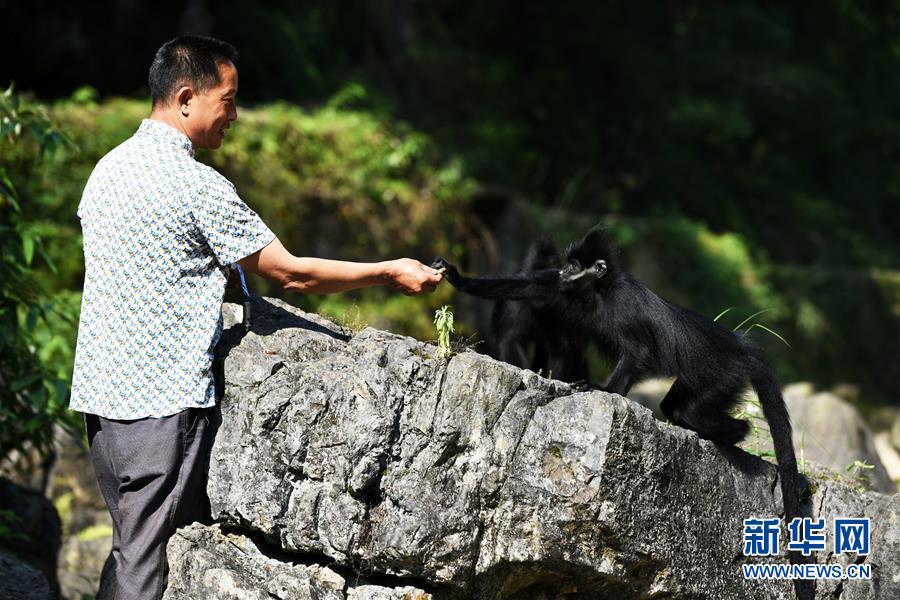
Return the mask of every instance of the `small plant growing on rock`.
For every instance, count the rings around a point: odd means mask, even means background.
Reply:
[[[445,305],[435,312],[434,324],[438,333],[438,343],[440,355],[445,358],[450,356],[452,353],[450,345],[450,334],[454,332],[454,318],[449,306]]]
[[[849,484],[859,493],[865,493],[869,481],[869,476],[864,471],[874,469],[874,465],[860,460],[855,460],[844,468],[848,474]]]
[[[341,317],[337,319],[338,325],[354,334],[359,332],[369,325],[364,320],[358,304],[355,302],[344,311]]]

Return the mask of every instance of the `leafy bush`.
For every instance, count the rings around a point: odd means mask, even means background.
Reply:
[[[339,91],[330,102],[313,111],[282,103],[242,109],[220,150],[198,152],[198,159],[211,164],[233,181],[244,200],[257,211],[292,253],[347,260],[376,261],[410,255],[428,263],[435,254],[458,255],[472,238],[466,210],[474,185],[459,160],[443,155],[431,139],[404,123],[392,119],[369,98],[364,87],[353,84]],[[52,155],[26,179],[33,204],[25,209],[26,220],[47,239],[46,251],[58,267],[55,273],[39,264],[36,277],[52,290],[80,290],[83,273],[80,226],[75,213],[85,183],[96,162],[111,149],[132,135],[149,111],[149,101],[115,98],[100,102],[88,87],[50,106],[50,113],[69,133],[81,152]],[[432,336],[431,313],[445,300],[448,290],[423,298],[408,298],[386,289],[373,288],[335,296],[292,296],[285,300],[339,319],[354,306],[363,322],[422,337]],[[253,292],[283,298],[281,289],[256,277],[250,283]],[[79,295],[70,291],[66,305],[77,305]],[[71,330],[69,341],[74,346],[75,331]]]
[[[38,257],[52,274],[58,272],[44,241],[49,233],[27,218],[34,200],[25,190],[29,175],[39,168],[43,159],[52,156],[67,144],[66,138],[53,125],[42,107],[14,93],[11,87],[0,95],[0,143],[4,159],[0,166],[0,305],[0,458],[30,442],[42,454],[48,452],[52,440],[53,424],[57,420],[71,427],[76,426],[75,418],[65,409],[70,386],[64,374],[64,361],[71,359],[71,345],[58,330],[73,326],[71,303],[57,300],[34,274],[31,269]]]

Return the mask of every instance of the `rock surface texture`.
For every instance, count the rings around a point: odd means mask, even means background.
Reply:
[[[568,386],[471,352],[440,359],[434,346],[370,328],[351,336],[327,321],[271,299],[256,305],[252,332],[234,325],[237,306],[224,306],[226,330],[219,348],[224,368],[222,419],[211,458],[208,492],[217,525],[185,527],[169,544],[171,571],[167,598],[211,597],[224,598],[612,598],[792,598],[788,581],[745,581],[740,566],[746,562],[784,562],[784,538],[781,558],[747,559],[742,554],[742,519],[779,517],[781,502],[775,466],[736,449],[717,447],[686,430],[657,421],[647,409],[619,396],[598,392],[576,393]],[[818,581],[817,598],[900,598],[900,497],[870,492],[863,495],[837,482],[818,481],[808,508],[811,517],[869,517],[873,520],[870,555],[817,553],[818,562],[872,564],[872,581]]]

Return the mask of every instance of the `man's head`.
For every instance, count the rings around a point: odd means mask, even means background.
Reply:
[[[224,132],[237,117],[235,98],[237,92],[238,78],[234,62],[237,56],[237,50],[231,45],[213,38],[197,36],[180,36],[164,44],[158,51],[150,68],[149,81],[154,116],[161,119],[183,131],[190,139],[195,148],[219,148],[224,136]]]

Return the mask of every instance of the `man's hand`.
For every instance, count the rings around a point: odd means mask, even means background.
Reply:
[[[426,292],[433,292],[442,279],[442,274],[440,270],[429,267],[414,259],[404,258],[390,261],[388,270],[389,286],[407,295],[414,295]]]

